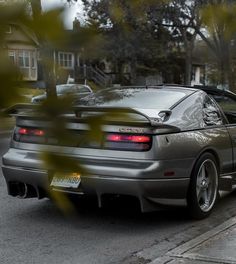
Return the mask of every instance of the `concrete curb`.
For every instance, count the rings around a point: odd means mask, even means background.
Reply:
[[[202,261],[205,263],[213,263],[236,264],[235,260],[230,258],[228,255],[222,263],[222,259],[219,259],[210,257],[206,259],[206,256],[203,256],[199,254],[194,254],[190,252],[189,251],[204,243],[230,228],[236,225],[236,217],[233,217],[228,220],[222,224],[203,234],[177,247],[171,250],[164,255],[166,256],[159,257],[153,260],[150,264],[179,263],[183,263],[181,262],[175,262],[177,259],[197,261]]]
[[[172,250],[167,253],[168,256],[183,256],[183,254],[195,247],[210,239],[211,238],[224,231],[231,227],[231,226],[236,225],[236,217],[233,217],[222,224],[207,232],[191,240]]]

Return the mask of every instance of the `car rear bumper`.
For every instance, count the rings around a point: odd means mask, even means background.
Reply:
[[[179,162],[175,172],[184,171],[184,175],[171,177],[163,177],[164,173],[168,168],[172,168],[176,162],[174,160],[172,166],[170,161],[136,161],[130,160],[130,162],[126,160],[122,163],[122,160],[112,160],[108,158],[107,160],[94,161],[94,158],[83,164],[90,174],[81,176],[81,183],[78,189],[73,189],[53,188],[54,191],[82,194],[88,194],[97,195],[100,206],[102,194],[110,194],[129,195],[138,197],[141,203],[142,211],[150,211],[151,206],[146,205],[151,201],[160,204],[181,205],[185,203],[189,182],[190,168],[185,167],[187,163],[183,163],[182,168]],[[12,196],[11,187],[11,183],[24,183],[34,187],[39,198],[42,197],[41,191],[51,191],[50,183],[54,173],[50,170],[43,170],[40,166],[40,161],[36,155],[31,156],[23,151],[19,151],[13,158],[11,151],[4,155],[2,168],[4,176],[8,186],[8,193]],[[192,162],[190,159],[188,167],[191,167]],[[23,167],[18,165],[23,163]],[[35,160],[31,159],[35,156]],[[17,166],[12,165],[17,163]]]

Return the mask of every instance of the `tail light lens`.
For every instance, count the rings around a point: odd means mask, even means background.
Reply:
[[[45,136],[45,131],[40,129],[36,129],[24,128],[19,128],[18,130],[18,134],[21,135],[26,135],[41,136]]]
[[[82,144],[81,141],[83,135],[78,134],[79,138],[79,142],[74,142],[70,147],[94,148],[105,149],[117,150],[132,151],[147,151],[151,149],[152,143],[152,135],[125,134],[109,133],[106,134],[103,142],[97,142],[94,146],[94,142],[87,141]],[[34,128],[16,127],[14,132],[13,139],[18,142],[39,144],[56,145],[64,145],[57,140],[46,133],[45,129]]]
[[[45,131],[41,129],[35,128],[25,128],[19,127],[15,129],[13,138],[14,138],[15,141],[29,143],[35,143],[42,144],[46,142]]]
[[[124,150],[137,151],[147,151],[151,148],[152,142],[152,137],[148,135],[140,135],[122,134],[107,134],[105,142],[105,148],[108,149]]]

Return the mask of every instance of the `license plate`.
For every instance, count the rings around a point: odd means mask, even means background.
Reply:
[[[80,174],[76,173],[73,173],[69,174],[56,174],[53,178],[51,184],[49,185],[55,187],[72,188],[78,188],[80,184],[81,180]]]

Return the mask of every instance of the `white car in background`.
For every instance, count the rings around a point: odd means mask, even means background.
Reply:
[[[92,90],[88,85],[80,84],[59,84],[61,85],[56,85],[56,89],[57,95],[58,97],[63,96],[72,95],[76,97],[86,96],[94,92]],[[31,103],[40,103],[46,99],[47,97],[46,91],[44,94],[35,96],[31,98]]]

